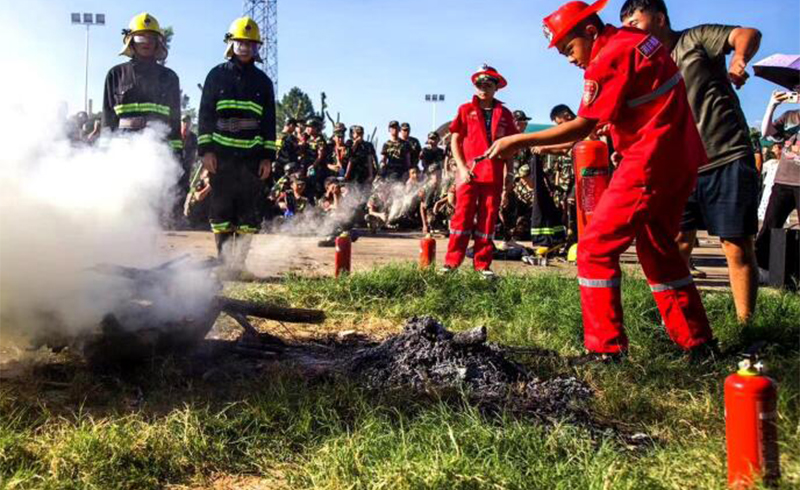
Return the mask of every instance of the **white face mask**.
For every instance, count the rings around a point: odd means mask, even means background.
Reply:
[[[248,41],[233,40],[233,50],[235,55],[240,56],[248,57],[253,56],[254,51],[253,48],[253,42]]]
[[[150,44],[156,42],[155,36],[147,34],[137,34],[133,36],[133,42],[137,44]]]

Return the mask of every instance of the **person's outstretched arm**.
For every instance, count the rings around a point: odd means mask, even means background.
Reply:
[[[508,159],[521,150],[528,147],[554,145],[582,140],[590,134],[597,124],[596,120],[588,119],[578,116],[576,119],[542,131],[533,133],[524,133],[499,139],[485,153],[486,157],[492,159]]]

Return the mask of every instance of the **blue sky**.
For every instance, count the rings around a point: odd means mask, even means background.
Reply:
[[[426,93],[446,93],[446,102],[437,106],[439,124],[454,114],[458,106],[472,95],[469,76],[484,60],[496,67],[509,79],[509,86],[498,95],[512,109],[522,108],[537,122],[546,122],[551,106],[562,102],[576,107],[581,95],[582,73],[553,50],[548,50],[541,29],[541,19],[559,6],[561,0],[404,0],[279,0],[279,95],[296,85],[308,93],[318,108],[320,92],[325,90],[333,117],[338,111],[346,124],[362,124],[370,133],[377,125],[379,138],[385,139],[386,123],[392,119],[411,122],[412,132],[421,137],[432,125],[432,107],[423,100]],[[202,83],[208,70],[223,59],[223,36],[231,20],[241,14],[241,0],[102,1],[2,0],[0,6],[4,45],[0,59],[7,74],[10,64],[21,57],[41,60],[38,76],[52,77],[54,93],[69,104],[70,110],[80,110],[83,104],[84,28],[69,24],[70,11],[105,12],[108,26],[91,30],[90,96],[98,109],[106,70],[124,59],[116,56],[121,44],[120,31],[135,13],[149,10],[163,25],[172,25],[176,34],[167,64],[179,74],[182,86],[195,106],[200,102],[196,83]],[[757,60],[776,52],[800,53],[800,6],[796,0],[667,0],[673,25],[678,28],[709,22],[752,26],[761,29],[765,36]],[[739,94],[750,123],[760,120],[773,85],[754,77]],[[622,0],[612,0],[602,15],[616,24]]]

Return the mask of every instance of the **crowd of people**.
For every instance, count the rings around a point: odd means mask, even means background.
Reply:
[[[175,193],[186,195],[184,208],[175,211],[197,227],[213,230],[220,258],[234,271],[242,271],[252,235],[267,227],[282,233],[324,233],[320,246],[333,246],[335,235],[358,227],[417,230],[450,235],[443,274],[456,269],[465,259],[471,239],[475,270],[492,279],[491,260],[508,246],[529,240],[538,253],[563,250],[580,238],[577,255],[587,349],[599,358],[623,354],[628,346],[622,322],[619,256],[635,242],[637,253],[670,336],[685,350],[713,351],[716,345],[694,282],[691,257],[699,229],[719,238],[727,261],[737,316],[747,322],[754,313],[758,283],[758,265],[767,266],[770,227],[780,227],[798,199],[797,112],[773,118],[775,108],[791,96],[776,94],[765,115],[763,133],[779,143],[770,149],[775,155],[772,192],[765,213],[765,230],[758,234],[758,203],[762,188],[759,161],[736,91],[748,82],[747,66],[760,48],[761,32],[751,28],[710,24],[674,31],[664,0],[626,0],[618,16],[624,27],[608,25],[598,15],[608,1],[569,2],[543,20],[549,46],[585,71],[584,90],[577,113],[563,104],[551,109],[552,128],[527,134],[528,118],[523,110],[510,111],[494,95],[509,84],[496,68],[484,65],[469,76],[476,94],[461,106],[447,129],[428,134],[424,145],[412,136],[409,124],[390,121],[387,139],[379,151],[360,126],[335,123],[328,138],[322,116],[286,120],[281,132],[276,126],[275,96],[271,80],[255,64],[262,41],[258,25],[247,16],[233,21],[226,35],[225,61],[211,69],[204,83],[195,137],[191,118],[181,120],[178,76],[163,64],[168,48],[156,19],[146,12],[135,17],[124,33],[122,54],[132,58],[108,71],[101,126],[113,132],[135,132],[155,122],[168,127],[164,138],[185,170]],[[578,238],[576,227],[576,178],[571,160],[574,146],[585,140],[604,140],[609,163],[592,170],[612,177]]]
[[[304,232],[300,227],[285,226],[307,217],[319,217],[346,205],[348,217],[340,226],[330,227],[331,234],[356,226],[368,228],[372,233],[382,230],[420,231],[424,233],[448,235],[450,219],[455,208],[455,166],[448,134],[443,139],[437,131],[428,133],[424,145],[412,135],[410,124],[391,121],[388,125],[387,139],[378,152],[373,143],[367,140],[363,126],[335,123],[330,138],[323,133],[324,120],[316,115],[304,120],[289,117],[278,137],[276,159],[273,163],[270,177],[263,185],[260,206],[262,228],[280,232]],[[556,204],[559,222],[565,223],[558,245],[567,243],[568,236],[574,239],[574,232],[568,233],[566,224],[574,225],[575,208],[573,168],[568,148],[544,149],[518,154],[513,167],[515,184],[498,222],[497,236],[508,242],[519,244],[531,240],[531,218],[535,199],[537,162],[541,162],[543,182],[548,195]],[[182,134],[186,142],[183,154],[187,175],[194,174],[193,182],[186,181],[182,188],[189,194],[185,210],[190,226],[201,229],[207,226],[208,206],[206,198],[211,192],[208,173],[198,169],[192,174],[190,164],[196,157],[196,145],[192,145],[191,120],[184,120]],[[551,116],[554,123],[569,121],[576,116],[565,104],[553,108]],[[512,114],[519,131],[525,131],[530,118],[519,109]],[[332,239],[328,236],[321,244],[330,246]]]

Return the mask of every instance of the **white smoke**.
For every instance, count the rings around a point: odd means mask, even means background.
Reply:
[[[71,334],[93,326],[126,295],[125,279],[99,274],[90,269],[101,263],[148,267],[158,264],[157,243],[160,210],[166,203],[170,190],[179,177],[180,169],[163,139],[163,128],[152,128],[134,136],[116,137],[103,136],[92,147],[72,145],[65,136],[63,114],[59,115],[58,104],[31,105],[26,98],[25,106],[0,100],[0,186],[0,329],[17,328],[23,331],[60,328]]]

